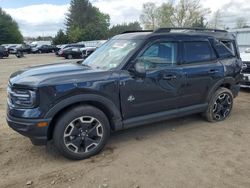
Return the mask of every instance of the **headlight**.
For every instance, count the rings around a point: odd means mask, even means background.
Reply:
[[[36,100],[36,92],[31,90],[13,89],[9,87],[8,87],[7,91],[8,95],[8,103],[13,106],[15,107],[19,107],[28,108],[34,107]]]

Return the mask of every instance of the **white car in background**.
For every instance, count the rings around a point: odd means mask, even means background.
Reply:
[[[241,55],[241,58],[244,64],[242,72],[243,74],[243,80],[241,82],[241,87],[244,88],[250,88],[250,48],[246,49],[245,51],[239,55]]]

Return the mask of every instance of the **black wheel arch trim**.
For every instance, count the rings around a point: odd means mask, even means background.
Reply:
[[[232,91],[235,97],[236,95],[237,97],[238,91],[234,91],[232,87],[235,85],[237,85],[235,78],[231,77],[226,77],[220,80],[215,84],[213,86],[210,90],[207,96],[206,101],[210,101],[209,100],[211,97],[215,92],[215,91],[223,85],[227,86],[228,84],[229,88],[228,89],[232,90]]]
[[[122,117],[120,113],[120,111],[112,101],[100,95],[92,94],[81,94],[83,95],[79,95],[73,96],[61,101],[55,105],[46,113],[45,118],[49,118],[53,119],[60,111],[72,105],[79,103],[84,103],[89,104],[94,103],[98,103],[102,105],[107,109],[108,109],[110,114],[111,114],[111,117],[108,117],[112,122],[111,121],[112,125],[110,126],[114,126],[115,131],[120,130],[123,128]],[[104,112],[105,114],[107,113],[105,112]]]

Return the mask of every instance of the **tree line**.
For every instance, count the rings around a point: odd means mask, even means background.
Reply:
[[[57,33],[53,41],[54,44],[60,44],[77,42],[81,41],[96,40],[106,39],[123,32],[129,30],[142,30],[139,22],[126,23],[114,25],[115,26],[110,27],[110,16],[107,14],[101,12],[98,8],[93,6],[88,0],[71,0],[69,12],[66,16],[66,29],[65,33],[61,28]]]
[[[199,0],[181,0],[177,3],[171,0],[169,0],[159,6],[152,2],[150,2],[143,4],[143,8],[142,13],[140,17],[140,20],[145,29],[151,29],[153,30],[160,27],[195,27],[208,28],[229,29],[223,24],[222,17],[222,11],[219,9],[211,15],[211,10],[203,7]],[[235,28],[246,28],[248,27],[246,18],[240,17],[235,18]],[[208,19],[206,18],[211,17]]]
[[[200,0],[181,0],[176,3],[172,0],[168,0],[159,6],[152,2],[145,3],[142,8],[142,12],[140,16],[140,22],[123,23],[111,26],[110,23],[110,16],[100,11],[97,7],[93,6],[89,0],[71,0],[70,7],[65,19],[65,30],[60,29],[53,39],[53,44],[59,44],[72,43],[81,41],[94,40],[107,39],[113,36],[129,30],[143,30],[141,28],[153,30],[160,27],[190,27],[213,28],[222,28],[226,29],[221,18],[221,12],[219,9],[211,15],[209,20],[206,19],[211,13],[210,9],[206,9],[201,5]],[[19,30],[17,23],[4,11],[0,7],[0,44],[7,43],[19,43],[23,42],[23,37]],[[248,27],[247,22],[245,18],[237,18],[235,21],[236,28],[243,28]]]
[[[20,43],[23,41],[23,37],[21,33],[18,28],[18,24],[12,19],[10,15],[8,15],[5,11],[4,12],[0,6],[0,44],[9,43]]]

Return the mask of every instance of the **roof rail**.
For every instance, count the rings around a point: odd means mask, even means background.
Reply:
[[[171,30],[188,30],[193,31],[208,32],[220,32],[227,33],[227,31],[226,30],[214,29],[198,28],[182,27],[184,28],[178,27],[173,27],[171,28],[160,28],[155,30],[154,33],[160,33],[171,32]]]
[[[132,33],[139,32],[155,32],[152,30],[129,30],[131,31],[126,31],[120,34]]]

